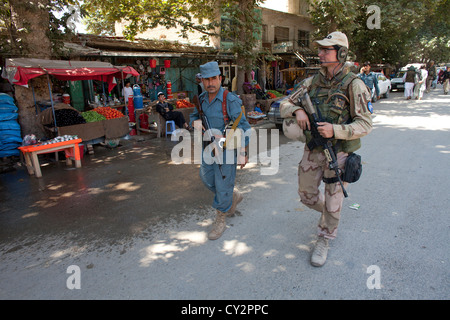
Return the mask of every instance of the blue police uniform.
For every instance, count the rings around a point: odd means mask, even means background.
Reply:
[[[371,91],[372,95],[373,98],[374,94],[375,92],[377,98],[380,94],[380,92],[378,84],[378,80],[376,76],[373,72],[371,72],[368,74],[367,74],[363,72],[364,73],[362,73],[358,75],[359,77],[366,85]]]
[[[200,169],[200,176],[205,186],[215,194],[212,207],[222,212],[226,212],[231,208],[233,197],[233,192],[235,181],[237,162],[237,150],[224,150],[223,155],[223,163],[221,167],[222,172],[220,172],[219,164],[215,162],[211,164],[207,164],[203,157]],[[211,128],[219,130],[221,133],[225,129],[225,125],[222,107],[224,89],[221,87],[212,102],[209,102],[208,92],[203,92],[199,97],[202,110],[209,121]],[[229,92],[226,98],[227,111],[230,121],[234,121],[240,115],[241,111],[242,101],[234,93]],[[237,127],[244,132],[251,129],[251,126],[243,115]],[[201,119],[197,109],[190,115],[190,125],[192,126],[193,121]],[[249,142],[249,136],[245,135],[245,145],[247,146]],[[234,161],[230,163],[230,157],[234,157]],[[222,173],[225,177],[223,180]]]

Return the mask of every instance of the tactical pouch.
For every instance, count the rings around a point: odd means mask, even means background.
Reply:
[[[343,176],[343,181],[345,182],[352,183],[358,181],[361,175],[362,171],[361,156],[355,153],[350,153],[346,160],[345,165]]]

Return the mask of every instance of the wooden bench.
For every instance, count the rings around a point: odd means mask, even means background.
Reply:
[[[28,171],[30,175],[34,174],[38,178],[42,177],[38,155],[41,154],[57,152],[61,151],[65,151],[66,160],[66,164],[71,167],[72,163],[71,157],[74,157],[76,169],[81,167],[81,157],[79,147],[79,145],[82,141],[82,139],[74,139],[70,140],[51,144],[43,145],[38,144],[36,145],[23,146],[17,148],[23,153]]]

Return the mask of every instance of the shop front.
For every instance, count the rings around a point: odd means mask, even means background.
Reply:
[[[127,135],[129,131],[128,116],[118,111],[114,115],[105,113],[107,106],[93,106],[92,110],[84,109],[81,103],[79,109],[75,108],[78,97],[72,93],[78,85],[82,86],[82,81],[94,81],[102,84],[105,95],[111,93],[117,84],[117,79],[123,79],[127,77],[135,77],[140,76],[134,68],[127,66],[115,66],[111,64],[101,62],[53,60],[14,58],[6,60],[5,66],[2,77],[9,80],[11,84],[26,86],[33,90],[31,79],[41,76],[47,76],[49,91],[49,101],[35,101],[37,117],[43,126],[48,140],[56,136],[69,135],[80,137],[86,145],[96,140],[118,139]],[[66,89],[66,93],[55,94],[53,88]],[[86,116],[88,112],[93,112],[99,116],[91,119]],[[55,87],[51,81],[59,83]]]

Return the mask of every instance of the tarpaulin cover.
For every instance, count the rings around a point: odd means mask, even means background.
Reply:
[[[19,124],[17,121],[18,115],[17,108],[14,103],[14,99],[10,96],[4,93],[0,93],[0,157],[18,156],[20,151],[16,148],[22,144],[21,129]]]
[[[139,74],[134,68],[127,66],[115,66],[109,63],[88,61],[54,60],[35,59],[19,58],[6,59],[2,74],[3,78],[8,79],[11,84],[27,86],[30,79],[47,74],[51,75],[60,80],[72,81],[83,80],[98,80],[108,83],[108,91],[112,90],[116,84],[115,78],[119,78],[131,76],[139,76]]]

